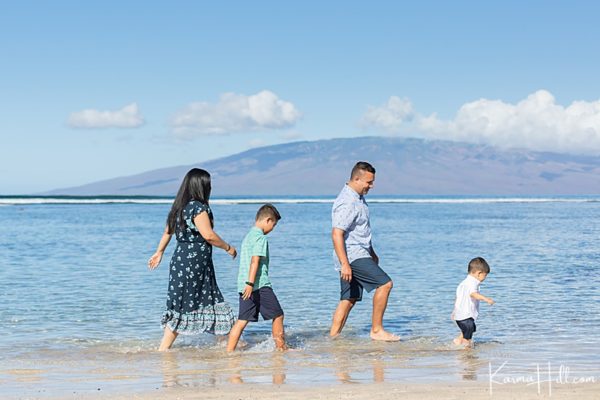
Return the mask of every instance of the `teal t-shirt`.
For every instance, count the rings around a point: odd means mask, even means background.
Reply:
[[[239,272],[238,275],[238,292],[243,292],[246,285],[245,282],[248,281],[248,277],[251,261],[253,256],[260,256],[259,265],[254,282],[253,292],[263,287],[272,287],[271,283],[268,276],[269,262],[269,251],[267,237],[260,228],[254,226],[248,233],[243,240],[241,247]]]

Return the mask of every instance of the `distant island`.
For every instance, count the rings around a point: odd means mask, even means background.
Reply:
[[[503,149],[482,145],[444,141],[429,141],[411,138],[375,137],[360,137],[296,142],[256,148],[226,157],[194,164],[153,170],[139,174],[90,183],[82,186],[58,189],[43,193],[49,195],[93,196],[104,195],[133,196],[174,196],[183,176],[192,166],[207,169],[213,177],[213,196],[266,196],[289,195],[304,196],[335,195],[347,179],[350,170],[355,161],[364,160],[371,162],[377,170],[374,194],[383,195],[578,195],[600,194],[600,157],[543,152],[515,149]]]

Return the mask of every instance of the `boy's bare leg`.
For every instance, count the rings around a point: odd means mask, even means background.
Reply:
[[[159,351],[163,352],[169,350],[179,333],[171,331],[171,330],[167,325],[164,329],[164,333],[159,347]]]
[[[233,352],[237,345],[240,337],[244,329],[247,325],[249,321],[243,320],[238,319],[230,331],[229,336],[227,347],[227,352]]]
[[[383,316],[386,309],[390,292],[393,286],[392,280],[387,283],[377,288],[373,298],[373,305],[372,326],[370,336],[373,340],[390,341],[399,341],[400,337],[384,330],[383,325]]]
[[[356,299],[348,299],[346,300],[341,300],[338,305],[334,313],[330,330],[330,337],[335,337],[339,335],[345,325],[348,316],[351,310],[356,303]]]
[[[287,350],[287,346],[285,342],[284,325],[283,323],[284,319],[284,315],[281,315],[273,319],[272,326],[272,335],[275,342],[276,348],[279,350]]]

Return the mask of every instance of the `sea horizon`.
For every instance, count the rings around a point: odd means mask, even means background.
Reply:
[[[532,203],[555,202],[600,202],[600,194],[576,195],[567,194],[547,195],[441,195],[434,194],[392,195],[383,195],[371,194],[366,197],[367,203],[497,203]],[[171,204],[175,196],[121,195],[23,195],[12,194],[10,195],[0,195],[0,205],[66,204],[167,204]],[[336,195],[311,195],[307,196],[297,195],[228,195],[226,196],[215,196],[210,199],[210,204],[259,204],[267,202],[277,204],[330,203],[335,200]]]

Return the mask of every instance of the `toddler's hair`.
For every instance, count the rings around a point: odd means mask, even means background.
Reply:
[[[266,204],[262,206],[261,206],[257,212],[255,220],[258,221],[269,217],[278,222],[281,218],[281,216],[277,209],[271,204]]]
[[[490,268],[487,262],[481,257],[476,257],[471,260],[468,265],[468,273],[477,272],[482,272],[488,274],[490,273]]]

